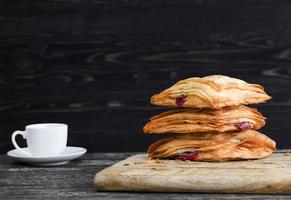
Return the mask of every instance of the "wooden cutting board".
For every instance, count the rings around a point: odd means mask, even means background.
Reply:
[[[271,157],[261,160],[239,161],[218,163],[200,162],[153,160],[146,160],[146,154],[140,154],[132,156],[120,162],[97,173],[94,179],[94,183],[97,190],[108,191],[137,191],[160,192],[186,192],[209,193],[260,193],[265,194],[269,193],[291,194],[291,157],[290,153],[274,153]]]

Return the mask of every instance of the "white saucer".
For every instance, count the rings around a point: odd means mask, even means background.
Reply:
[[[16,149],[7,152],[7,155],[13,158],[18,161],[27,163],[33,165],[43,166],[47,166],[62,165],[67,163],[71,160],[78,158],[85,154],[87,150],[85,148],[77,147],[73,147],[67,146],[69,147],[66,147],[63,153],[58,155],[44,156],[34,156],[24,155],[23,153]],[[28,152],[28,148],[22,148],[22,150]]]

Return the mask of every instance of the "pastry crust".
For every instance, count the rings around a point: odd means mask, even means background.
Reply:
[[[148,149],[148,157],[151,159],[165,159],[170,158],[180,153],[195,151],[198,152],[198,156],[196,158],[197,161],[210,161],[217,162],[234,160],[257,159],[263,158],[268,156],[272,154],[275,149],[276,143],[265,135],[254,130],[248,130],[243,132],[227,133],[222,133],[218,134],[212,133],[183,134],[159,140],[151,145]]]
[[[225,107],[217,110],[209,109],[203,109],[183,108],[171,110],[152,117],[149,122],[145,125],[143,129],[145,134],[152,134],[175,133],[187,133],[210,132],[216,132],[237,131],[235,130],[241,131],[247,129],[259,129],[265,125],[265,119],[256,109],[241,105],[237,107]],[[245,125],[245,128],[240,126],[241,124]]]
[[[237,106],[243,104],[245,105],[250,104],[261,103],[266,101],[272,98],[266,94],[263,87],[257,84],[250,84],[242,80],[222,75],[212,75],[201,78],[195,77],[186,79],[178,82],[169,88],[165,90],[158,94],[153,95],[151,99],[151,103],[155,105],[178,107],[205,108],[211,108],[216,109],[228,106]]]

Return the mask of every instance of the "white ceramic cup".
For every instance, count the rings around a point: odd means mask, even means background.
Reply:
[[[67,143],[67,137],[68,127],[66,124],[54,123],[44,123],[40,124],[32,124],[25,127],[25,131],[20,131],[18,130],[13,133],[11,137],[12,142],[15,148],[21,152],[26,155],[38,156],[42,156],[57,155],[63,152],[66,147]],[[22,136],[27,141],[28,152],[22,150],[16,143],[15,138],[18,134]]]

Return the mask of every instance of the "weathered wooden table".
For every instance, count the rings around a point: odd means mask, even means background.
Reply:
[[[23,165],[15,162],[5,155],[0,155],[0,199],[63,199],[118,199],[201,199],[283,199],[290,199],[290,196],[282,195],[249,195],[227,194],[207,194],[173,193],[136,193],[114,192],[96,192],[93,186],[93,178],[96,173],[102,169],[113,164],[118,161],[136,153],[88,153],[79,160],[73,161],[66,165],[57,167],[35,167]]]

